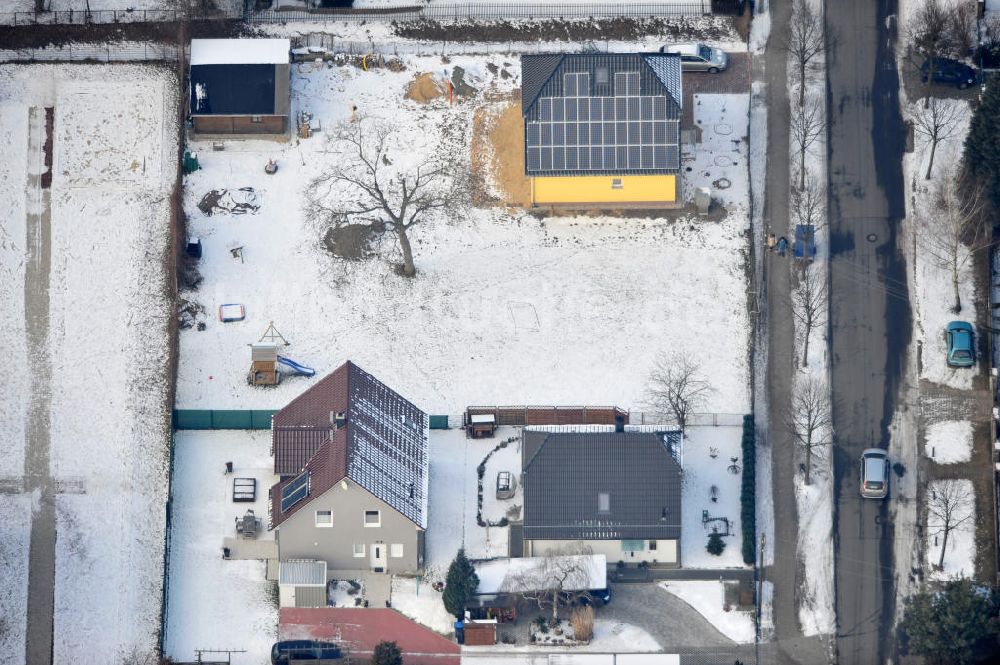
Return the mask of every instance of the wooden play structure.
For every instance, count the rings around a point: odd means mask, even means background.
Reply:
[[[277,385],[280,381],[280,373],[277,368],[277,345],[270,343],[257,343],[251,345],[251,352],[252,364],[248,381],[254,386],[267,385]]]

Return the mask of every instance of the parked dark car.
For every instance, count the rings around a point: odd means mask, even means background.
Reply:
[[[302,661],[336,661],[342,658],[341,648],[333,643],[309,640],[289,640],[276,643],[272,646],[271,659],[272,665],[289,665],[293,662]]]
[[[598,589],[589,591],[579,599],[579,604],[584,606],[591,605],[598,607],[604,606],[610,602],[612,594],[610,588]]]
[[[964,89],[974,84],[977,79],[976,71],[968,65],[948,58],[934,58],[933,82],[956,86],[960,89]],[[926,84],[930,67],[930,60],[925,60],[921,67],[921,80]]]

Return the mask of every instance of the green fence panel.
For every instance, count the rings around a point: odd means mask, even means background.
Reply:
[[[446,415],[431,415],[429,418],[429,425],[430,429],[449,429],[449,417]]]
[[[262,430],[271,428],[271,418],[276,412],[276,410],[253,410],[251,413],[251,429],[260,429]]]
[[[250,410],[213,410],[213,429],[251,429],[252,425],[252,419]]]
[[[174,410],[174,425],[175,429],[188,429],[193,430],[212,429],[213,425],[212,410],[196,410],[186,409],[184,410]]]

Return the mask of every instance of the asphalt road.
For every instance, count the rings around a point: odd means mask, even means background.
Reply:
[[[833,357],[835,512],[834,517],[838,662],[844,665],[884,663],[893,654],[891,633],[894,609],[892,529],[887,520],[888,501],[862,500],[859,494],[859,456],[868,447],[888,448],[888,429],[911,325],[904,262],[896,244],[897,228],[904,215],[902,160],[904,129],[898,107],[898,78],[891,45],[896,36],[887,17],[896,12],[894,0],[848,0],[829,7],[825,18],[832,44],[828,68],[830,222],[831,226],[831,330]]]

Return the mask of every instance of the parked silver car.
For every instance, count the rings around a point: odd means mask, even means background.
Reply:
[[[861,483],[860,490],[862,497],[867,498],[883,499],[887,496],[889,480],[889,463],[886,450],[873,448],[864,450],[861,457]]]
[[[728,56],[720,49],[711,47],[701,43],[691,43],[687,44],[667,45],[660,48],[660,53],[680,55],[682,71],[703,71],[711,73],[715,73],[725,70],[728,64]]]

